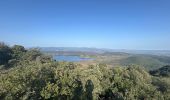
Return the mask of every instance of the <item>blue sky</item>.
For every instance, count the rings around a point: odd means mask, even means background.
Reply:
[[[123,49],[170,49],[170,0],[0,0],[0,41],[6,42],[8,45],[19,44],[29,47],[35,46],[52,47],[93,47],[100,48]]]

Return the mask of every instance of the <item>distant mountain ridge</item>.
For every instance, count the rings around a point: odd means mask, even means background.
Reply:
[[[100,48],[102,49],[98,48],[94,48],[80,47],[37,47],[41,50],[39,51],[45,51],[43,52],[50,51],[72,51],[87,52],[101,53],[110,52],[121,52],[135,54],[148,54],[153,55],[166,56],[170,56],[170,50],[134,50],[118,49],[112,49]]]
[[[94,48],[78,47],[40,47],[40,50],[43,51],[73,51],[86,52],[93,52],[100,53],[104,53],[106,50]]]

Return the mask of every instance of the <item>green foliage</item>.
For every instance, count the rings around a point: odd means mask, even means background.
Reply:
[[[167,66],[164,66],[156,70],[154,70],[150,71],[150,74],[156,76],[170,77],[170,65],[165,65]]]
[[[161,92],[165,100],[169,100],[170,98],[170,78],[166,78],[154,77],[153,80],[152,84],[157,87],[157,90]]]
[[[36,49],[32,49],[28,51],[23,55],[22,59],[30,61],[32,61],[36,60],[37,57],[42,55],[40,51]]]
[[[11,48],[1,43],[1,54],[7,58],[1,59],[2,65],[0,67],[3,67],[7,65],[11,66],[11,68],[4,70],[6,69],[0,71],[0,100],[36,100],[40,99],[45,100],[45,99],[52,100],[170,100],[170,79],[168,75],[167,73],[165,78],[163,74],[157,74],[157,77],[151,75],[140,66],[136,65],[130,65],[126,67],[115,67],[111,68],[104,64],[89,65],[87,68],[82,65],[70,62],[60,62],[52,61],[50,57],[43,54],[36,49],[30,50],[25,50],[24,47],[17,45]],[[170,68],[166,66],[159,69],[159,71],[168,72]]]
[[[41,96],[45,98],[43,99],[47,99],[54,98],[52,99],[56,98],[57,98],[57,97],[59,93],[58,94],[59,90],[58,92],[58,88],[57,84],[51,83],[47,83],[47,85],[43,88],[41,92]]]
[[[145,71],[137,66],[131,66],[127,68],[126,68],[117,67],[112,69],[113,73],[111,80],[111,86],[107,89],[105,91],[100,97],[106,99],[112,98],[113,99],[119,99],[121,100],[128,99],[132,100],[137,99],[141,100],[146,99],[152,100],[150,99],[156,99],[161,98],[159,92],[155,92],[156,88],[151,84],[151,76]]]
[[[155,57],[144,55],[133,55],[135,56],[131,56],[127,58],[121,60],[120,63],[123,65],[127,65],[134,64],[139,65],[145,67],[145,69],[150,70],[156,69],[161,67],[167,63],[163,62],[162,61],[161,59],[160,61],[158,57],[153,58]]]
[[[0,42],[0,65],[4,65],[8,63],[8,59],[9,61],[12,57],[11,53],[12,55],[12,53],[11,49],[6,45],[5,44]]]

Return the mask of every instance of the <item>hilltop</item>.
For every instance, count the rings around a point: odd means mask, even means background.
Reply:
[[[27,100],[34,99],[32,100],[42,99],[75,100],[106,100],[110,99],[117,100],[125,100],[134,99],[143,100],[147,99],[152,100],[170,100],[170,80],[169,76],[165,76],[161,74],[156,74],[158,75],[148,73],[142,66],[138,65],[130,65],[126,67],[122,66],[112,67],[107,66],[107,64],[102,63],[94,64],[83,67],[85,65],[78,64],[71,62],[62,62],[54,61],[50,56],[46,55],[35,49],[26,50],[23,46],[15,45],[12,47],[10,47],[2,43],[0,45],[0,67],[1,65],[0,74],[0,99],[7,100],[12,99],[23,100],[23,99]],[[157,70],[164,70],[169,72],[167,65]],[[158,72],[156,69],[154,72]]]

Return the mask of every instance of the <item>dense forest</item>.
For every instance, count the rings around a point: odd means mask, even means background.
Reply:
[[[3,43],[0,43],[0,100],[36,100],[40,99],[57,100],[170,100],[170,65],[160,67],[161,68],[147,72],[141,65],[130,65],[122,67],[121,66],[113,67],[109,67],[105,64],[102,63],[93,65],[89,65],[88,67],[84,67],[83,65],[70,62],[58,62],[53,60],[50,56],[43,54],[37,49],[32,49],[26,50],[23,46],[17,45],[10,47]]]

